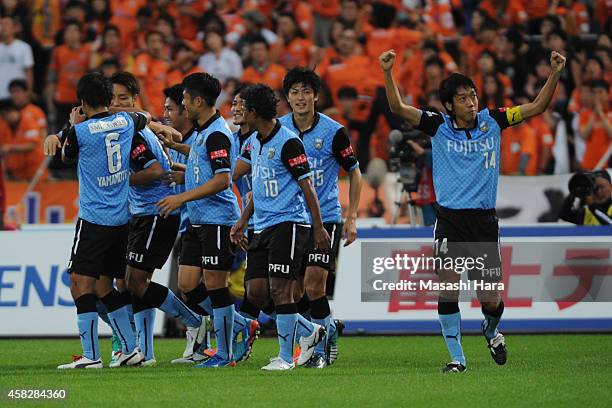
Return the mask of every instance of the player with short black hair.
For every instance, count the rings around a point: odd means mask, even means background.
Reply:
[[[45,153],[52,156],[62,143],[62,159],[67,162],[78,160],[78,175],[80,196],[79,215],[69,265],[71,284],[71,293],[76,305],[77,319],[83,354],[70,363],[61,365],[57,369],[102,368],[98,342],[97,327],[98,315],[96,304],[98,297],[105,304],[112,327],[122,338],[123,354],[117,365],[133,365],[141,363],[144,357],[138,347],[128,316],[129,297],[119,293],[112,285],[112,279],[117,272],[125,269],[129,214],[127,203],[129,184],[129,159],[133,136],[150,122],[150,115],[120,112],[115,114],[109,112],[112,95],[111,84],[99,72],[83,75],[77,85],[77,97],[81,103],[80,107],[73,109],[71,116],[72,126],[62,133],[62,141],[54,134],[45,139]],[[96,281],[103,277],[103,285],[96,286]]]
[[[500,139],[502,130],[545,111],[550,103],[565,63],[565,57],[553,51],[550,58],[551,73],[546,83],[533,102],[517,106],[478,110],[478,100],[473,80],[456,72],[440,83],[439,96],[447,114],[421,110],[404,103],[396,86],[391,72],[395,58],[395,51],[389,50],[380,55],[379,62],[384,73],[386,94],[392,112],[401,116],[418,129],[431,136],[434,186],[437,202],[437,218],[434,230],[435,240],[434,255],[444,259],[467,255],[474,258],[482,256],[485,260],[483,269],[474,268],[468,271],[468,279],[489,283],[501,281],[501,264],[499,242],[499,228],[495,208],[499,170]],[[438,300],[438,314],[443,335],[452,360],[442,371],[446,373],[466,371],[466,362],[461,344],[460,315],[458,301],[459,291],[441,291]],[[507,357],[505,338],[497,329],[505,306],[498,290],[478,290],[477,295],[480,300],[483,314],[482,331],[493,359],[499,365],[505,364]],[[462,278],[454,270],[438,270],[439,278],[441,282],[456,283]]]
[[[153,342],[153,325],[155,318],[155,307],[174,317],[178,316],[185,326],[197,329],[202,325],[202,319],[188,308],[166,287],[151,280],[153,272],[164,265],[172,249],[180,225],[180,216],[178,210],[166,217],[161,217],[155,205],[159,200],[173,193],[173,189],[160,179],[170,168],[170,161],[157,137],[149,127],[144,127],[134,139],[130,155],[130,164],[131,168],[129,198],[131,218],[130,222],[127,255],[127,288],[131,292],[134,317],[140,348],[145,355],[144,365],[155,365]],[[139,90],[137,79],[129,72],[118,72],[110,78],[113,88],[113,108],[128,109],[134,108]]]
[[[235,336],[250,325],[249,321],[235,311],[228,287],[229,270],[234,258],[235,247],[230,241],[230,229],[239,217],[238,203],[231,189],[231,175],[238,152],[237,146],[226,122],[213,107],[221,89],[220,82],[209,74],[195,73],[186,77],[183,82],[183,104],[194,123],[197,133],[190,150],[185,177],[185,192],[167,197],[158,202],[161,213],[166,216],[186,203],[188,212],[189,224],[183,238],[179,273],[191,277],[191,287],[184,293],[189,303],[199,306],[212,316],[216,332],[217,353],[197,367],[219,367],[235,365],[232,344]],[[202,284],[202,269],[205,284]]]
[[[310,227],[306,204],[312,213],[312,226],[316,249],[325,250],[329,248],[330,238],[323,226],[318,200],[310,179],[310,169],[303,144],[299,138],[275,119],[277,101],[274,90],[262,84],[245,87],[239,94],[244,101],[244,122],[257,131],[247,140],[252,149],[242,151],[240,159],[251,166],[253,196],[232,230],[232,242],[241,243],[250,216],[254,215],[254,237],[248,249],[248,260],[245,278],[249,300],[263,309],[271,297],[275,307],[277,328],[280,346],[279,356],[261,369],[273,371],[294,369],[293,356],[293,347],[296,334],[300,337],[300,345],[307,360],[311,357],[316,344],[320,342],[325,334],[325,328],[309,321],[297,313],[297,307],[293,294],[296,277],[300,270],[305,248],[311,238]]]
[[[312,70],[303,68],[294,68],[287,73],[283,85],[292,112],[278,119],[280,123],[299,136],[304,144],[311,170],[311,179],[319,199],[324,226],[331,238],[331,251],[316,250],[312,242],[308,245],[300,277],[307,298],[309,302],[312,321],[326,328],[326,338],[316,346],[313,356],[307,361],[302,360],[306,367],[322,368],[334,362],[337,356],[337,337],[340,330],[333,321],[327,297],[326,283],[329,274],[335,272],[341,237],[346,238],[345,247],[356,239],[356,221],[361,189],[361,173],[346,130],[342,125],[316,110],[321,81],[317,74]],[[349,208],[346,219],[342,222],[342,211],[339,200],[338,177],[340,166],[349,174],[350,190]]]

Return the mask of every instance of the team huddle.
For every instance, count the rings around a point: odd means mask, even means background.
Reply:
[[[71,127],[45,140],[45,154],[54,154],[59,148],[65,163],[78,159],[80,210],[69,265],[72,295],[75,302],[83,354],[59,369],[102,368],[97,332],[98,316],[111,326],[116,342],[110,367],[154,364],[153,328],[156,308],[180,319],[187,328],[187,347],[176,363],[197,363],[198,367],[232,366],[248,358],[259,331],[258,317],[261,309],[276,319],[281,353],[264,370],[288,370],[296,364],[322,368],[334,362],[337,355],[336,341],[341,327],[332,319],[326,292],[327,275],[334,270],[341,234],[351,243],[356,237],[355,221],[362,177],[345,128],[314,109],[321,81],[311,70],[293,69],[285,78],[285,91],[295,107],[292,114],[276,119],[277,102],[273,89],[260,84],[238,89],[231,108],[238,131],[234,134],[213,106],[222,89],[218,80],[208,74],[191,74],[181,83],[165,90],[165,125],[151,121],[150,115],[135,109],[139,88],[133,75],[119,71],[108,81],[95,72],[80,78],[77,93],[82,105],[71,112]],[[235,308],[228,287],[229,271],[238,249],[247,249],[246,295],[239,312]],[[150,280],[154,271],[165,264],[178,234],[180,238],[179,279],[180,299],[166,287]],[[350,175],[351,203],[344,223],[338,197],[338,173],[341,166]],[[207,334],[208,315],[212,318],[217,348],[212,350]],[[235,183],[243,204],[242,213],[231,184]],[[294,361],[294,347],[298,342],[301,350]]]
[[[335,362],[338,355],[337,341],[343,323],[333,320],[327,296],[327,277],[335,271],[341,236],[347,245],[356,240],[356,218],[361,188],[361,173],[345,127],[315,109],[321,81],[311,69],[293,68],[284,77],[283,89],[293,112],[277,119],[277,100],[274,91],[261,83],[237,89],[232,104],[233,123],[240,128],[234,134],[214,107],[221,90],[220,82],[210,74],[198,73],[185,77],[183,82],[165,90],[165,125],[152,121],[150,115],[135,108],[139,91],[136,79],[130,73],[118,72],[108,81],[99,73],[86,74],[78,81],[77,96],[82,106],[73,109],[69,128],[44,140],[45,155],[54,155],[59,149],[65,162],[77,161],[80,197],[80,209],[70,256],[71,293],[75,302],[82,354],[58,369],[103,368],[98,341],[98,317],[113,329],[113,354],[110,367],[155,365],[153,330],[156,308],[180,320],[187,328],[187,345],[182,356],[172,363],[192,363],[205,368],[232,366],[249,358],[259,331],[260,310],[275,318],[280,351],[262,370],[292,370],[297,365],[321,369]],[[493,138],[492,154],[499,153],[499,130],[539,113],[548,105],[565,60],[556,52],[551,59],[553,74],[534,103],[507,110],[478,110],[473,83],[453,75],[441,85],[441,99],[450,115],[418,110],[403,103],[391,75],[395,53],[388,51],[379,57],[391,110],[432,137],[435,188],[438,201],[438,223],[435,232],[436,248],[452,247],[452,242],[494,242],[497,251],[498,229],[494,210],[498,171],[493,161],[470,155],[456,162],[445,140]],[[456,294],[441,292],[438,310],[443,334],[452,359],[443,372],[462,372],[467,367],[461,344],[459,309]],[[496,330],[504,307],[499,294],[479,294],[484,313],[483,333],[495,362],[505,364],[506,354],[504,337]],[[180,298],[165,286],[151,280],[153,272],[164,265],[178,237],[180,248],[178,278]],[[245,297],[237,311],[228,288],[229,271],[239,249],[246,250]],[[347,173],[350,186],[349,206],[344,219],[339,201],[338,174],[341,168]],[[212,320],[217,349],[212,349],[206,326]],[[440,280],[454,280],[459,275],[439,270]],[[231,188],[235,182],[242,206]],[[445,250],[437,256],[449,256]]]

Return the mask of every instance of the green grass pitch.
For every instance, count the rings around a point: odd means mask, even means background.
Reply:
[[[5,395],[10,388],[29,389],[67,389],[67,398],[64,402],[12,401],[0,396],[0,406],[46,405],[65,406],[112,406],[189,407],[194,406],[257,407],[305,406],[317,408],[343,406],[477,407],[536,406],[583,406],[587,407],[612,406],[611,388],[612,335],[508,335],[509,359],[507,365],[500,367],[493,362],[481,336],[464,336],[464,346],[469,369],[463,374],[443,375],[438,371],[448,359],[442,338],[437,336],[381,337],[345,337],[340,342],[340,356],[335,365],[323,370],[299,368],[291,372],[266,373],[259,369],[278,351],[276,340],[269,338],[257,340],[251,359],[234,368],[204,369],[171,365],[168,361],[182,354],[184,340],[156,339],[157,367],[69,371],[60,373],[55,367],[70,360],[71,354],[81,350],[78,340],[0,340],[0,388]],[[110,342],[105,338],[101,343],[105,365],[109,362]]]

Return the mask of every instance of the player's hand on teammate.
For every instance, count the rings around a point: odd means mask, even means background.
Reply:
[[[230,231],[230,239],[233,244],[238,245],[242,249],[246,251],[248,246],[246,238],[244,234],[245,230],[246,230],[247,224],[241,217],[232,227]]]
[[[184,184],[185,182],[185,173],[181,171],[171,171],[164,173],[161,178],[161,181],[165,184],[167,184],[173,186],[177,184]]]
[[[379,57],[379,64],[383,71],[388,71],[392,69],[394,64],[396,55],[394,50],[390,50],[383,52]]]
[[[356,221],[356,217],[348,216],[345,221],[343,225],[342,238],[346,240],[343,246],[345,247],[349,245],[355,241],[357,234]]]
[[[553,73],[557,73],[561,72],[564,68],[565,67],[566,59],[564,56],[559,53],[555,51],[552,51],[550,60],[551,68],[553,72]]]
[[[156,203],[156,205],[160,211],[160,215],[166,218],[174,211],[182,206],[184,202],[179,195],[171,195],[162,199]]]
[[[177,130],[169,126],[164,125],[156,122],[151,122],[149,125],[150,129],[154,132],[163,143],[163,139],[171,141],[182,141],[182,134]]]
[[[72,126],[73,126],[82,122],[86,120],[87,116],[83,113],[81,105],[73,108],[70,114],[69,121]]]
[[[46,156],[53,156],[56,154],[57,150],[61,148],[61,142],[57,134],[51,134],[53,135],[48,135],[45,139],[43,143],[43,151]]]
[[[323,225],[313,226],[313,232],[315,248],[317,250],[329,250],[331,241],[328,233]]]

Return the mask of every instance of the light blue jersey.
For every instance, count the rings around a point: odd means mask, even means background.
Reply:
[[[187,205],[185,204],[180,207],[181,220],[179,230],[179,234],[185,231],[189,222],[188,217]],[[170,157],[172,162],[186,165],[189,157],[175,150],[170,150]],[[185,144],[191,147],[197,133],[195,130],[191,130],[183,139],[181,143]],[[185,184],[176,184],[174,187],[174,194],[182,194],[185,190]]]
[[[342,212],[339,200],[338,175],[341,165],[348,172],[358,168],[359,164],[350,145],[350,141],[343,126],[326,115],[316,112],[314,122],[308,130],[300,132],[294,120],[293,114],[289,113],[279,119],[280,123],[299,136],[303,141],[310,168],[312,172],[311,179],[316,191],[320,205],[322,220],[326,223],[340,223],[342,219]],[[310,218],[312,223],[312,217],[309,211]]]
[[[248,193],[252,190],[252,177],[250,172],[249,172],[243,176],[239,179],[235,181],[236,186],[241,197],[243,208],[246,204],[246,197]],[[236,142],[239,146],[240,154],[241,154],[248,149],[249,153],[251,148],[249,138],[255,132],[249,132],[243,135],[241,135],[239,131],[234,132],[234,137]],[[253,217],[250,217],[248,224],[248,228],[251,229],[254,227]]]
[[[67,131],[67,140],[64,150],[66,157],[73,158],[78,157],[78,164],[77,168],[79,183],[79,217],[94,224],[110,226],[118,226],[126,224],[129,220],[128,199],[130,168],[130,155],[133,136],[147,124],[144,115],[121,112],[114,114],[104,112],[74,126]]]
[[[451,209],[495,209],[499,171],[501,130],[522,120],[516,114],[518,108],[508,109],[503,108],[494,110],[484,109],[477,114],[476,125],[473,129],[458,129],[450,116],[423,110],[419,129],[431,135],[434,187],[437,201],[441,206]]]
[[[185,186],[186,190],[196,189],[213,178],[215,174],[223,172],[232,172],[238,153],[238,147],[231,132],[224,119],[217,112],[208,122],[198,129],[192,144],[187,164],[187,169],[185,177]],[[187,203],[189,222],[194,225],[210,224],[232,226],[238,219],[240,215],[237,199],[232,190],[230,181],[229,187],[217,194]]]
[[[251,165],[252,186],[254,205],[254,225],[257,232],[284,222],[310,223],[302,191],[297,181],[310,176],[310,171],[302,142],[294,133],[277,123],[269,138],[261,142],[257,132],[250,137],[250,152],[243,152],[240,158]]]

